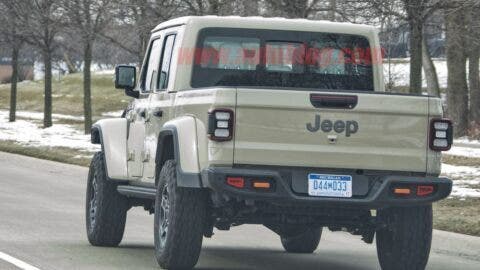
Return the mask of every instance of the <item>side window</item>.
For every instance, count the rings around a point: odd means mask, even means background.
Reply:
[[[162,63],[160,69],[161,70],[160,74],[160,78],[158,82],[157,89],[162,90],[166,89],[168,86],[170,67],[175,41],[175,35],[170,35],[166,37],[163,50],[162,57]]]
[[[158,74],[158,70],[160,62],[161,44],[161,39],[157,39],[153,41],[153,42],[150,49],[150,52],[148,61],[146,65],[147,67],[144,79],[144,82],[142,86],[144,92],[150,92],[155,89],[155,87],[157,83]]]

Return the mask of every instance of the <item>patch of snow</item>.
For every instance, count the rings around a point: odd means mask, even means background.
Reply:
[[[123,110],[118,110],[120,111],[105,112],[100,115],[103,117],[121,117],[122,113],[123,115]]]
[[[393,61],[390,66],[390,72],[392,80],[395,86],[408,86],[410,83],[410,66],[409,59],[401,59],[400,61],[397,59],[392,59]],[[446,88],[447,84],[448,72],[446,60],[442,59],[434,59],[434,64],[436,68],[440,86],[442,88]],[[386,58],[384,60],[383,68],[384,70],[385,82],[388,83],[389,79],[389,65]],[[422,81],[423,87],[427,87],[425,76],[422,70]]]
[[[98,70],[94,72],[95,74],[100,75],[113,75],[115,74],[115,70],[109,69],[107,70]]]
[[[480,147],[478,148],[471,147],[457,146],[454,145],[451,150],[443,153],[446,155],[461,156],[465,157],[474,158],[480,158]]]
[[[70,125],[56,124],[49,128],[44,129],[31,122],[23,120],[18,120],[12,123],[8,121],[8,111],[0,111],[0,140],[4,140],[15,141],[22,145],[36,147],[65,147],[75,149],[82,149],[91,152],[99,151],[98,150],[100,146],[91,144],[90,139],[90,135],[86,135],[81,132]]]
[[[454,197],[463,197],[461,198],[471,197],[480,198],[480,189],[471,188],[472,186],[480,184],[480,168],[471,167],[465,166],[457,166],[446,164],[442,164],[442,175],[448,177],[454,181],[454,184],[451,196]]]
[[[466,137],[462,137],[454,140],[454,144],[458,144],[469,145],[476,146],[480,147],[480,141],[478,140],[471,140],[470,138]]]
[[[90,155],[77,155],[72,158],[77,159],[82,159],[84,158],[89,159],[93,157]]]
[[[68,68],[67,64],[63,61],[57,61],[52,68],[52,74],[54,79],[60,78],[62,76],[68,73]],[[114,74],[113,66],[107,65],[107,66],[96,63],[92,63],[91,71],[96,74],[108,74],[106,75]],[[34,80],[43,80],[45,72],[44,71],[44,64],[37,60],[34,64]],[[83,64],[79,66],[80,70],[83,70]]]
[[[480,176],[480,169],[478,168],[466,166],[458,166],[446,164],[442,164],[442,173],[446,175],[457,177],[462,176],[472,176],[477,177],[475,176]]]
[[[458,197],[465,198],[469,197],[472,198],[480,198],[480,190],[476,189],[470,189],[472,188],[458,186],[454,186],[454,187],[450,196],[453,197]]]
[[[25,111],[18,111],[17,110],[16,115],[20,117],[25,118],[36,120],[43,120],[44,115],[43,112]],[[77,116],[61,114],[55,114],[56,113],[52,114],[52,119],[68,120],[79,121],[83,121],[85,117],[81,116]]]

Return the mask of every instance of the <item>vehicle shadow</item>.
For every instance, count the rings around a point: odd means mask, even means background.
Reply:
[[[328,251],[325,253],[318,251],[314,254],[289,254],[280,250],[266,249],[258,249],[223,247],[204,247],[201,256],[199,263],[195,269],[210,270],[218,270],[222,269],[229,270],[253,270],[257,269],[268,270],[290,270],[294,269],[311,270],[373,270],[372,266],[364,262],[362,266],[358,261],[349,259],[347,260],[342,259],[345,255],[344,253]]]
[[[343,252],[329,249],[322,249],[321,247],[313,254],[289,254],[280,249],[218,246],[204,246],[198,263],[195,269],[202,270],[288,270],[296,269],[309,270],[370,270],[379,268],[371,266],[377,262],[372,262],[372,258],[364,258]],[[77,254],[90,255],[88,262],[83,260],[81,264],[91,266],[95,265],[95,269],[111,268],[116,269],[132,269],[133,266],[136,270],[145,269],[160,269],[155,261],[153,245],[139,242],[122,244],[116,248],[93,247],[88,245],[75,246],[71,246],[67,249],[75,250]],[[88,266],[84,269],[90,269]]]

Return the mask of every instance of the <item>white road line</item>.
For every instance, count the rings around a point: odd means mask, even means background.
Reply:
[[[40,269],[26,263],[9,255],[2,252],[0,252],[0,260],[2,260],[14,265],[23,270],[40,270]]]

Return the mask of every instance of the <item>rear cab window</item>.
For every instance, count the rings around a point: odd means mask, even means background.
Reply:
[[[367,38],[362,36],[326,33],[270,30],[217,28],[206,28],[201,31],[197,43],[197,53],[195,59],[191,84],[194,88],[222,86],[313,89],[359,91],[374,91],[374,86],[371,49]]]
[[[165,40],[162,55],[162,60],[160,68],[159,81],[158,79],[157,89],[161,91],[166,89],[168,87],[170,71],[171,64],[172,58],[175,42],[176,34],[171,34],[173,35],[168,35]]]

